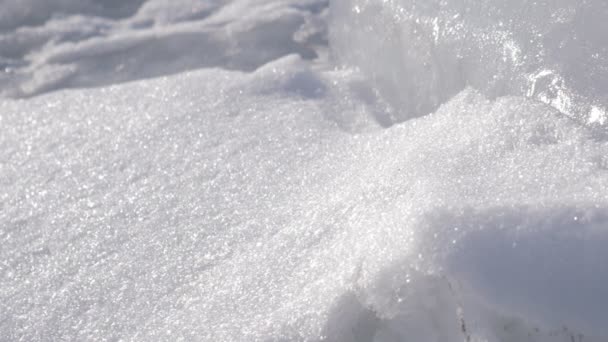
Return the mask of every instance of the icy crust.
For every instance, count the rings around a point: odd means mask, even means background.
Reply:
[[[449,98],[470,85],[491,98],[506,95],[517,95],[535,98],[584,123],[603,124],[608,120],[608,37],[605,33],[608,29],[608,3],[602,0],[583,1],[571,0],[515,1],[479,0],[395,0],[385,1],[363,0],[338,0],[331,3],[331,45],[333,54],[343,63],[358,67],[374,81],[379,91],[392,101],[395,107],[392,122],[398,122],[432,112]]]
[[[202,71],[100,89],[62,91],[27,100],[0,101],[0,162],[0,340],[41,340],[364,341],[606,341],[606,327],[608,210],[608,141],[545,105],[516,96],[490,101],[469,88],[442,106],[437,113],[382,130],[375,115],[383,106],[355,73],[348,71],[316,72],[295,56],[266,65],[251,74],[216,70]]]

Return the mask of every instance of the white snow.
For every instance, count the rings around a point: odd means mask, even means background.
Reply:
[[[88,3],[80,1],[50,2],[38,0],[3,0],[8,2],[7,7],[25,11],[29,18],[37,13],[47,13],[50,7],[57,12],[49,20],[38,26],[29,26],[29,20],[23,19],[23,26],[0,34],[0,69],[4,68],[6,72],[0,76],[0,95],[12,97],[25,97],[65,87],[87,87],[170,74],[201,67],[218,67],[250,71],[269,61],[291,53],[297,53],[308,59],[316,57],[325,38],[324,25],[316,25],[326,14],[326,0],[280,0],[200,1],[182,0],[178,1],[148,0],[130,17],[110,16],[92,16],[87,10],[75,15],[66,15]],[[116,0],[90,0],[92,8],[121,8]],[[10,23],[20,17],[8,13],[4,21],[0,15],[0,25]]]
[[[605,85],[597,75],[608,70],[602,58],[573,72],[567,59],[529,69],[502,65],[530,59],[536,48],[521,45],[520,34],[505,26],[487,46],[461,43],[458,32],[472,32],[470,20],[482,8],[495,10],[493,19],[508,17],[550,29],[539,34],[553,37],[553,23],[566,24],[590,10],[601,13],[607,8],[600,2],[543,1],[518,3],[554,13],[542,21],[534,15],[519,17],[499,2],[416,1],[300,0],[170,1],[152,0],[120,6],[114,1],[4,1],[13,14],[0,17],[0,55],[6,63],[0,90],[6,98],[0,101],[0,341],[105,340],[122,341],[522,341],[537,342],[606,341],[608,337],[608,134],[599,114],[605,112]],[[457,53],[474,50],[509,54],[493,60],[498,64],[469,65],[472,56]],[[572,113],[552,107],[557,88],[572,99]],[[607,48],[601,35],[587,38],[580,46],[595,51]],[[497,68],[503,78],[488,82],[486,71]],[[332,45],[326,45],[327,17]],[[505,48],[491,50],[498,40]],[[501,83],[505,92],[494,92]]]

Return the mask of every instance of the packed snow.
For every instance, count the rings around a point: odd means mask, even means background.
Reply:
[[[606,38],[608,7],[603,0],[574,1],[362,0],[139,0],[1,0],[0,5],[0,213],[0,341],[325,341],[606,342],[608,337],[608,45]]]

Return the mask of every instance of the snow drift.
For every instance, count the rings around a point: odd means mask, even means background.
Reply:
[[[296,53],[307,59],[316,58],[325,48],[325,24],[321,24],[326,14],[327,0],[254,1],[250,0],[233,1],[149,0],[138,6],[142,1],[123,2],[112,0],[69,1],[6,0],[0,4],[5,12],[0,13],[0,28],[17,26],[12,30],[0,33],[0,66],[5,72],[0,74],[0,97],[26,97],[59,89],[98,86],[176,73],[198,68],[220,67],[227,69],[251,71],[268,62],[287,54]],[[30,26],[43,18],[48,18],[39,25]],[[125,17],[124,12],[133,14]]]
[[[330,4],[331,53],[343,67],[335,68],[324,56],[326,3],[319,1],[253,1],[171,2],[151,0],[113,14],[90,4],[45,19],[2,19],[3,39],[27,42],[28,53],[17,54],[7,42],[0,50],[13,66],[4,76],[3,94],[18,97],[56,91],[28,99],[0,99],[0,340],[392,341],[523,341],[536,342],[607,341],[608,293],[608,139],[603,122],[606,89],[601,76],[606,70],[601,21],[593,19],[606,9],[602,2],[516,2],[528,10],[517,13],[510,3],[455,1],[335,1]],[[534,40],[564,41],[573,32],[578,36],[565,51],[601,52],[585,64]],[[167,64],[172,54],[152,54],[171,41],[188,63]],[[70,78],[54,78],[43,71],[70,65]],[[60,89],[109,84],[134,81],[89,89]],[[548,74],[530,83],[540,70],[552,70]],[[174,74],[179,71],[207,66],[211,68]]]

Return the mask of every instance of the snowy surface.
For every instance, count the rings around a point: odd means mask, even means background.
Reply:
[[[605,3],[598,1],[519,1],[511,7],[500,1],[384,1],[334,0],[136,1],[2,0],[0,19],[0,95],[0,203],[0,341],[390,341],[603,342],[608,340],[608,138],[606,126],[606,63]],[[562,42],[558,51],[547,42]]]
[[[125,5],[116,0],[1,0],[0,29],[7,28],[4,32],[0,31],[0,69],[6,69],[0,77],[0,95],[15,97],[29,96],[64,87],[88,87],[169,74],[201,67],[218,67],[241,70],[252,70],[267,62],[290,53],[297,53],[307,59],[317,57],[316,46],[326,45],[326,27],[322,22],[327,13],[327,0],[242,0],[237,1],[215,0],[148,0],[138,8],[134,5],[143,1],[127,1]],[[48,19],[39,25],[30,26],[44,18]],[[132,15],[123,18],[125,12]]]

